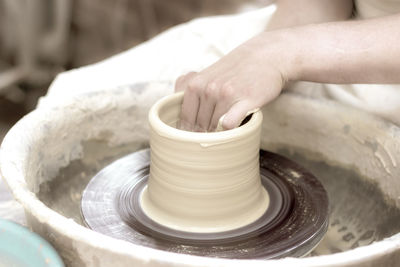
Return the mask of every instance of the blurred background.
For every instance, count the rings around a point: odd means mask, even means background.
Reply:
[[[38,98],[46,93],[48,87],[57,74],[63,71],[97,62],[134,46],[173,26],[190,20],[197,17],[237,13],[261,7],[271,2],[271,0],[137,0],[0,0],[0,142],[11,126],[25,114],[35,108]]]

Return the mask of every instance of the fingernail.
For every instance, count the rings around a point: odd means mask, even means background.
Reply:
[[[223,127],[223,123],[225,119],[226,114],[223,115],[223,117],[222,115],[218,121],[218,123],[215,131],[223,131],[226,129]]]

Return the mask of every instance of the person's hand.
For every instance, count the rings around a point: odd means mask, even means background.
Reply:
[[[178,78],[175,87],[176,91],[185,91],[182,107],[180,129],[191,131],[214,131],[218,124],[219,118],[225,114],[222,124],[224,129],[231,129],[237,127],[245,117],[246,113],[256,108],[259,108],[271,101],[279,95],[284,84],[285,79],[283,65],[280,61],[283,57],[279,54],[283,52],[280,46],[263,33],[243,44],[224,57],[214,64],[199,73],[192,72]]]

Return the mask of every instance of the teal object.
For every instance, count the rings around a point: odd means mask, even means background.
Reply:
[[[32,232],[28,229],[18,224],[4,219],[0,219],[0,267],[52,267],[65,267],[60,257],[52,246],[44,239],[37,234]]]

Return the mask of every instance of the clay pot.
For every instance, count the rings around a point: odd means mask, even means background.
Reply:
[[[260,111],[253,114],[247,123],[235,129],[218,132],[191,132],[175,128],[179,120],[183,93],[178,93],[166,97],[157,102],[151,109],[149,113],[151,157],[150,174],[148,186],[142,194],[142,206],[146,214],[154,220],[161,224],[177,230],[193,232],[219,232],[235,229],[249,224],[259,218],[266,211],[269,201],[268,194],[261,184],[259,165],[259,152],[262,116]]]

